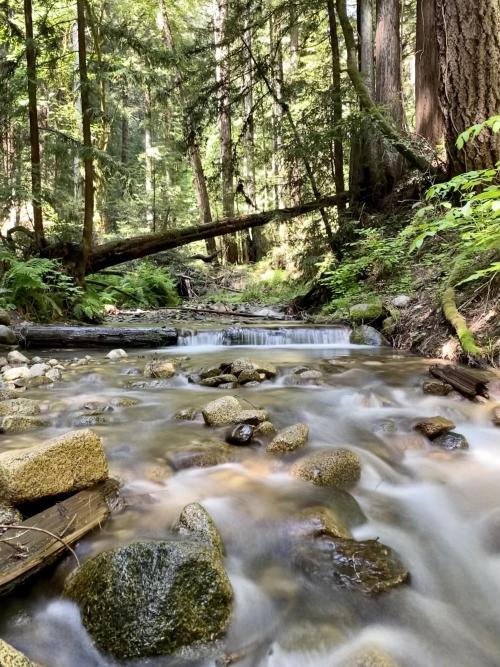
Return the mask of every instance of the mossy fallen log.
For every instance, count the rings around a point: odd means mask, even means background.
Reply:
[[[119,505],[118,482],[110,479],[91,488],[81,491],[26,520],[16,526],[3,526],[0,541],[0,595],[8,594],[12,589],[40,570],[67,553],[72,553],[68,548],[88,533],[102,524],[113,510]]]
[[[443,293],[441,299],[442,308],[446,319],[454,329],[456,333],[463,351],[469,357],[479,357],[483,356],[483,352],[476,342],[473,334],[469,328],[465,319],[459,312],[457,307],[455,289],[450,286]]]

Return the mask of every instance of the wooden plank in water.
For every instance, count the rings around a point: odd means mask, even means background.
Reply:
[[[476,374],[471,371],[453,366],[446,366],[436,365],[429,368],[430,374],[439,379],[449,384],[460,393],[469,399],[473,399],[477,396],[482,396],[488,399],[488,380]]]
[[[178,333],[176,329],[171,327],[100,327],[94,326],[86,327],[80,326],[26,325],[15,329],[21,345],[28,348],[36,347],[151,347],[173,345],[177,344]]]
[[[119,484],[116,480],[110,479],[91,488],[79,492],[19,524],[20,528],[12,528],[4,532],[0,538],[0,595],[7,594],[17,585],[46,566],[52,563],[59,557],[69,553],[65,543],[69,545],[73,544],[86,534],[103,523],[109,515],[119,504],[118,492]],[[29,529],[33,527],[47,532]],[[56,539],[52,535],[59,537],[64,543]]]

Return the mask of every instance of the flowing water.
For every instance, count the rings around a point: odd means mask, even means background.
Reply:
[[[66,381],[32,395],[44,400],[54,419],[54,426],[35,433],[4,437],[5,447],[24,446],[69,430],[85,402],[127,396],[139,399],[137,406],[107,412],[108,424],[94,428],[102,435],[113,475],[121,478],[128,507],[78,544],[79,558],[134,539],[167,537],[184,504],[199,500],[210,512],[223,536],[227,553],[225,564],[235,592],[235,603],[227,641],[229,651],[256,646],[239,664],[243,667],[339,667],[362,647],[377,647],[407,667],[498,667],[500,660],[500,437],[489,419],[490,407],[451,397],[425,396],[420,388],[429,362],[388,349],[349,346],[347,331],[326,329],[268,332],[235,330],[186,335],[182,346],[153,352],[161,357],[190,357],[180,363],[184,372],[243,356],[274,363],[279,369],[278,377],[257,387],[225,391],[188,384],[185,374],[143,388],[134,375],[153,351],[111,364],[95,351],[90,365],[66,372]],[[303,420],[311,428],[307,449],[348,446],[362,458],[362,478],[349,495],[296,480],[288,474],[289,462],[301,456],[301,451],[283,460],[266,454],[263,447],[237,448],[238,461],[208,468],[193,468],[172,473],[166,464],[167,455],[224,432],[205,427],[202,421],[176,422],[173,417],[177,408],[202,405],[227,392],[250,404],[267,409],[278,428]],[[377,538],[397,551],[411,574],[411,582],[374,599],[336,588],[326,582],[310,582],[290,566],[286,532],[292,517],[311,504],[329,507],[349,525],[356,539]],[[77,608],[60,597],[63,578],[74,565],[69,557],[3,601],[0,633],[35,660],[52,667],[107,667],[115,663],[98,654],[82,627]],[[466,452],[445,452],[432,447],[411,429],[414,417],[439,415],[452,419],[471,444]],[[324,373],[320,384],[292,385],[289,380],[294,368],[305,365]],[[172,657],[134,663],[134,665],[174,665]],[[212,659],[187,661],[187,665],[215,665]]]

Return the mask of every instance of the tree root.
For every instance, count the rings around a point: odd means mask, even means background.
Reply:
[[[468,327],[465,319],[458,310],[456,303],[456,296],[455,289],[450,286],[443,293],[441,299],[441,303],[446,320],[451,324],[457,335],[463,351],[469,357],[479,357],[483,356],[483,350],[477,345],[472,332]]]

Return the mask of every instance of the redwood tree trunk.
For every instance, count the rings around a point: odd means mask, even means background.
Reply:
[[[439,51],[439,61],[441,74],[439,95],[444,114],[445,130],[445,143],[450,174],[456,174],[464,171],[492,167],[500,158],[500,134],[493,135],[485,130],[478,138],[467,143],[463,150],[458,151],[455,144],[458,135],[472,125],[483,121],[492,116],[500,113],[500,0],[436,0],[436,28]]]
[[[415,113],[416,133],[426,139],[433,149],[443,141],[444,127],[444,121],[438,94],[439,70],[439,63],[435,16],[435,0],[417,0],[416,43],[415,66],[415,96],[416,106]]]
[[[84,154],[83,160],[84,164],[84,220],[82,240],[82,275],[78,276],[81,281],[85,274],[85,267],[92,252],[93,240],[94,194],[94,174],[92,148],[91,121],[91,112],[89,84],[87,69],[86,38],[85,0],[77,0],[78,45],[80,78],[80,92],[82,116],[82,123]]]
[[[232,149],[231,109],[230,100],[230,78],[229,47],[224,43],[228,16],[228,0],[214,0],[214,36],[216,71],[218,114],[220,145],[220,154],[222,173],[222,205],[224,217],[234,217],[234,171]],[[225,239],[225,254],[227,262],[235,264],[238,260],[238,245],[235,237]]]
[[[383,107],[396,129],[403,130],[405,126],[405,118],[402,100],[400,21],[400,0],[376,0],[376,26],[375,49],[376,74],[375,81],[375,101]],[[381,170],[379,182],[377,186],[378,194],[382,196],[390,193],[403,174],[405,165],[402,156],[391,147],[385,140],[381,138],[379,159],[381,163]]]
[[[30,136],[31,160],[32,200],[35,242],[38,248],[42,247],[45,243],[41,199],[41,174],[37,100],[37,85],[36,50],[33,33],[32,12],[32,5],[31,0],[24,0],[24,10],[26,34],[26,52],[28,87],[28,101]]]

